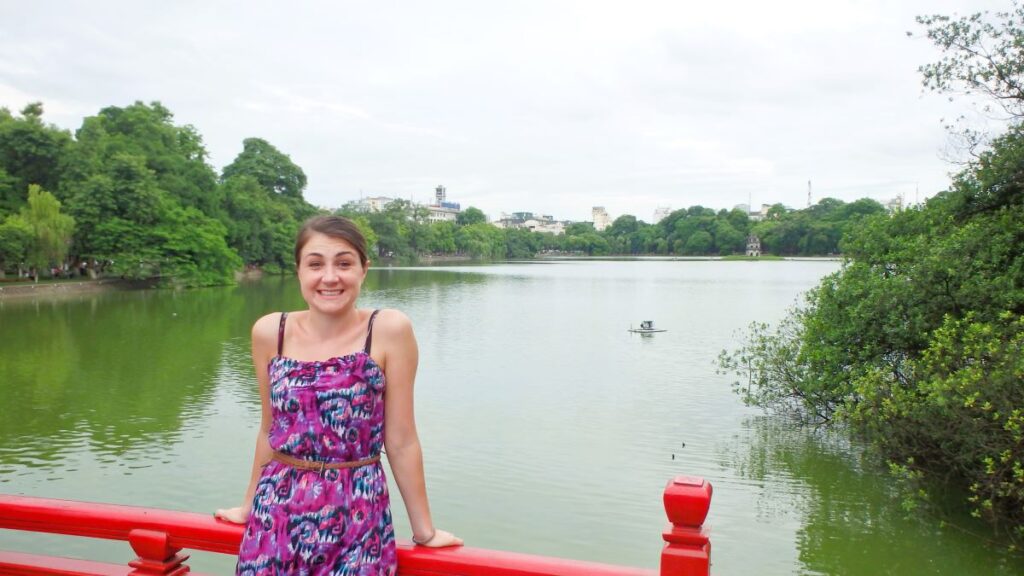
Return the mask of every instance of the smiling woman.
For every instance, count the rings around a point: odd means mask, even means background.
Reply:
[[[306,222],[298,234],[295,252],[301,293],[309,309],[266,315],[258,320],[252,329],[252,355],[260,390],[262,414],[251,478],[242,506],[215,512],[219,519],[246,524],[237,567],[237,574],[349,574],[394,574],[397,560],[387,484],[380,460],[384,447],[412,524],[414,544],[433,547],[460,545],[463,541],[433,525],[426,494],[422,457],[413,414],[413,386],[418,360],[417,344],[408,317],[396,310],[361,310],[355,307],[369,264],[363,237],[351,221],[338,217],[317,217]]]

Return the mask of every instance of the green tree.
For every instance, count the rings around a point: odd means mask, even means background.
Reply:
[[[720,254],[725,255],[740,253],[741,254],[745,252],[746,242],[746,236],[741,232],[734,228],[727,214],[725,218],[719,219],[715,222],[714,229],[714,243],[716,251]]]
[[[505,257],[506,251],[505,238],[501,230],[488,223],[477,223],[462,227],[456,232],[455,241],[458,250],[474,258],[488,259]]]
[[[226,180],[236,176],[248,176],[253,178],[263,187],[273,193],[296,199],[301,199],[308,180],[303,170],[291,160],[289,156],[281,152],[267,141],[259,138],[248,138],[243,141],[243,150],[232,163],[225,167],[221,179]]]
[[[32,229],[32,236],[26,252],[26,261],[33,270],[34,278],[38,281],[40,269],[63,264],[68,251],[75,225],[73,218],[60,212],[61,203],[51,194],[43,190],[37,185],[29,185],[27,206],[21,210],[21,219]]]
[[[33,242],[34,231],[31,225],[19,215],[10,215],[0,225],[0,278],[4,278],[6,270],[13,266],[18,266],[19,272],[27,259],[29,249]]]
[[[683,254],[694,255],[705,255],[711,252],[714,242],[711,234],[704,230],[696,230],[687,240],[683,249]]]
[[[457,249],[455,240],[456,230],[456,226],[450,222],[436,222],[431,225],[433,229],[432,242],[429,248],[429,251],[436,254],[454,254]]]
[[[482,211],[477,208],[471,206],[457,215],[457,219],[456,221],[459,226],[465,226],[474,224],[485,223],[487,222],[487,217]]]
[[[925,28],[925,36],[943,51],[943,56],[936,62],[923,65],[919,68],[926,88],[941,93],[956,93],[962,91],[981,96],[987,104],[985,110],[997,106],[1013,117],[1024,118],[1024,46],[1021,41],[1024,36],[1024,8],[1015,0],[1011,11],[992,14],[985,12],[958,17],[943,15],[927,15],[917,17],[917,22]]]
[[[104,271],[128,278],[160,277],[163,282],[184,285],[199,285],[231,282],[241,262],[225,241],[228,231],[216,218],[228,219],[215,173],[205,162],[206,153],[198,134],[191,126],[174,126],[171,113],[159,103],[148,105],[136,103],[126,108],[107,107],[96,116],[85,119],[62,164],[61,197],[78,228],[71,252],[89,265],[90,273]]]
[[[0,212],[13,212],[25,205],[29,185],[36,184],[48,190],[57,190],[61,172],[59,165],[71,138],[69,133],[54,126],[44,124],[42,120],[43,108],[41,103],[28,104],[21,112],[21,118],[15,118],[6,108],[0,108]]]
[[[217,185],[216,172],[205,162],[208,155],[202,143],[202,138],[192,126],[176,126],[170,111],[158,102],[148,104],[137,102],[124,108],[108,107],[101,110],[98,115],[85,119],[62,163],[64,172],[59,197],[64,200],[73,196],[79,185],[93,175],[106,172],[106,165],[113,157],[130,156],[141,159],[145,168],[153,174],[155,186],[183,205],[194,207],[211,217],[218,214],[222,203]]]
[[[738,388],[748,402],[763,406],[784,407],[817,422],[840,421],[867,440],[901,482],[926,495],[933,486],[962,495],[972,513],[1018,542],[1024,539],[1024,391],[1020,381],[1024,368],[1024,238],[1020,224],[1024,217],[1024,129],[1018,120],[953,179],[950,189],[929,200],[925,206],[891,215],[873,214],[878,208],[866,203],[850,210],[858,225],[847,227],[842,243],[847,259],[840,271],[825,278],[804,303],[774,330],[761,325],[753,327],[745,346],[720,358],[724,369],[738,371],[750,384]],[[990,96],[1000,106],[1019,117],[1024,66],[1019,60],[1024,40],[1020,7],[994,23],[981,13],[961,18],[923,17],[929,37],[946,52],[941,62],[923,67],[927,87],[946,92],[961,89]],[[910,507],[929,502],[910,496]]]

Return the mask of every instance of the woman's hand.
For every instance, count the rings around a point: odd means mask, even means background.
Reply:
[[[463,545],[463,540],[444,530],[437,529],[432,537],[425,541],[421,542],[416,542],[416,545],[433,548],[437,548]]]
[[[250,514],[250,508],[246,506],[237,507],[226,509],[219,509],[214,512],[215,518],[238,524],[242,524],[246,523]]]

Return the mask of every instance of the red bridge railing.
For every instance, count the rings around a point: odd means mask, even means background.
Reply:
[[[137,556],[125,565],[0,550],[0,573],[21,576],[52,575],[75,576],[178,576],[190,572],[183,550],[199,550],[233,555],[237,553],[243,531],[242,527],[213,519],[210,515],[117,505],[0,494],[0,528],[127,541]],[[665,509],[670,522],[663,534],[664,545],[659,571],[465,547],[430,549],[398,542],[398,576],[708,576],[710,564],[710,546],[707,529],[703,527],[710,505],[712,487],[704,478],[681,476],[669,482],[664,493]]]

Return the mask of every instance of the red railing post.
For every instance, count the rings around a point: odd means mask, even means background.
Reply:
[[[187,573],[190,569],[184,563],[190,556],[177,554],[182,549],[169,545],[170,537],[166,532],[141,529],[132,529],[129,533],[128,540],[133,550],[140,556],[128,564],[135,569],[128,576],[179,576]]]
[[[708,531],[702,527],[710,507],[713,486],[703,478],[691,476],[678,476],[668,483],[664,492],[664,505],[670,523],[662,535],[666,543],[661,554],[661,576],[710,576],[710,543]]]

